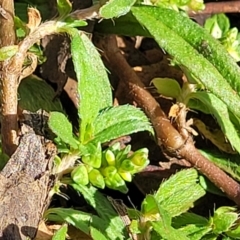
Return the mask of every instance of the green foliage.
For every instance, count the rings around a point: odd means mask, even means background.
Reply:
[[[229,53],[235,60],[236,61],[240,61],[240,35],[237,28],[230,28],[230,25],[229,20],[225,14],[216,14],[212,16],[213,17],[207,19],[204,25],[204,28],[208,30],[208,31],[212,36],[220,41]]]
[[[17,50],[18,52],[18,47],[17,45],[14,45],[10,46],[6,46],[1,48],[0,51],[0,61],[3,61],[11,57],[16,54]]]
[[[153,130],[147,118],[141,110],[130,105],[112,107],[112,99],[111,88],[105,68],[97,50],[85,33],[79,31],[76,27],[85,26],[87,22],[71,18],[71,3],[67,0],[58,0],[57,4],[59,18],[54,21],[52,33],[67,33],[71,39],[71,54],[78,82],[79,105],[78,109],[79,125],[79,132],[73,131],[73,127],[65,115],[59,102],[53,102],[54,92],[44,87],[43,81],[32,76],[23,80],[19,88],[19,106],[34,112],[41,108],[50,111],[49,126],[56,136],[55,140],[61,152],[56,162],[56,170],[59,180],[54,189],[58,192],[60,184],[68,184],[85,198],[88,204],[96,210],[94,214],[73,209],[53,208],[46,211],[45,216],[48,220],[70,224],[96,239],[128,239],[128,234],[122,221],[109,202],[95,187],[102,189],[106,186],[124,193],[128,191],[126,183],[132,181],[133,176],[149,164],[147,148],[140,149],[130,154],[131,145],[121,148],[119,143],[103,148],[102,144],[122,136],[141,131],[147,131],[153,135]],[[106,1],[102,0],[100,4],[99,16],[103,19],[102,23],[96,25],[96,29],[102,32],[124,34],[131,36],[143,35],[153,37],[162,48],[172,56],[174,62],[182,68],[189,81],[181,87],[174,79],[154,79],[153,82],[161,94],[174,98],[192,108],[214,115],[222,130],[236,150],[240,152],[239,136],[237,130],[240,126],[240,86],[239,82],[240,72],[239,68],[235,62],[224,49],[224,47],[239,61],[238,51],[239,39],[237,29],[230,29],[228,20],[224,15],[219,15],[209,20],[204,27],[222,42],[223,46],[201,27],[182,14],[181,10],[198,9],[203,9],[203,2],[191,0],[181,1],[142,1],[132,0],[124,1],[118,0]],[[141,239],[216,239],[219,235],[229,239],[240,239],[240,229],[236,209],[231,207],[222,207],[217,209],[209,220],[196,214],[187,212],[201,196],[211,187],[198,176],[197,170],[189,169],[181,171],[162,183],[157,192],[151,195],[147,195],[142,203],[140,211],[135,209],[128,209],[129,215],[132,219],[130,231],[139,235]],[[211,160],[239,180],[239,162],[226,162],[229,156],[216,156],[211,152],[201,151]],[[29,35],[29,30],[26,24],[26,5],[23,1],[15,5],[20,18],[15,18],[16,29],[19,39]],[[4,60],[13,56],[19,50],[15,45],[0,49],[0,59]],[[54,239],[64,239],[67,229],[66,224],[55,234]],[[33,85],[43,88],[44,97],[39,92],[34,92]],[[39,7],[45,7],[46,1],[31,1]],[[35,99],[42,99],[41,103]],[[40,58],[42,53],[38,51]],[[112,18],[114,18],[114,28]]]
[[[62,227],[61,225],[61,228],[57,230],[52,239],[53,240],[65,240],[66,238],[67,230],[67,226],[65,223]]]
[[[50,128],[61,140],[70,145],[73,149],[77,149],[78,147],[78,141],[73,137],[72,130],[72,126],[70,122],[67,119],[65,115],[59,112],[51,112],[51,115],[50,113],[48,124]]]
[[[72,225],[87,234],[90,234],[91,227],[95,228],[103,234],[108,239],[127,239],[127,234],[126,229],[121,219],[117,214],[110,203],[96,188],[92,187],[88,187],[81,185],[76,185],[75,183],[71,183],[71,185],[74,189],[82,194],[87,202],[97,211],[97,215],[83,212],[78,210],[70,209],[56,208],[48,209],[45,214],[45,216],[48,220],[60,222],[66,222]]]
[[[57,8],[60,18],[64,18],[66,16],[71,12],[72,8],[71,3],[67,0],[57,0]]]
[[[105,19],[107,19],[122,16],[120,15],[124,15],[129,12],[131,8],[137,0],[113,0],[109,1],[100,8],[99,12],[101,17],[102,17]]]
[[[95,136],[92,142],[106,142],[113,139],[117,138],[117,137],[133,133],[145,130],[153,134],[153,130],[151,126],[147,117],[143,114],[141,110],[130,105],[123,105],[125,106],[120,106],[108,108],[100,112],[93,123],[94,127]]]
[[[128,159],[125,154],[125,159],[118,157],[118,161],[109,168],[107,161],[104,157],[102,150],[101,144],[122,136],[141,131],[148,131],[153,134],[153,130],[147,118],[141,110],[131,106],[127,106],[111,107],[112,103],[112,97],[110,85],[106,71],[98,52],[87,36],[83,33],[79,34],[78,30],[74,28],[67,23],[58,30],[61,32],[66,32],[70,35],[71,41],[71,50],[74,67],[78,81],[78,93],[80,103],[78,109],[78,114],[80,122],[79,127],[79,137],[75,137],[70,123],[64,115],[56,112],[50,113],[49,123],[49,127],[57,136],[57,142],[62,149],[69,145],[68,155],[73,154],[74,158],[78,155],[84,165],[75,167],[71,176],[76,183],[86,185],[89,181],[95,186],[102,188],[107,187],[124,192],[128,192],[125,181],[132,181],[132,175],[141,170],[149,163],[147,153],[142,156],[139,163],[134,165],[133,169],[130,171],[121,167],[122,161]],[[58,167],[58,172],[61,172],[69,168],[74,164],[71,159],[67,165],[65,156],[63,161]],[[118,154],[125,151],[117,148]],[[119,3],[120,8],[124,6]]]
[[[53,111],[63,112],[63,109],[61,103],[59,99],[54,99],[55,95],[55,93],[53,89],[44,80],[40,78],[35,75],[31,75],[20,81],[21,82],[18,89],[19,99],[18,103],[20,108],[31,112],[35,112],[39,110],[40,109],[44,110],[48,112]]]

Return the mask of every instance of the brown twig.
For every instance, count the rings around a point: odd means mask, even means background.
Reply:
[[[10,59],[0,63],[0,74],[1,82],[0,80],[1,90],[1,104],[2,110],[1,108],[2,115],[1,128],[2,146],[3,150],[6,154],[11,155],[15,151],[16,147],[14,144],[14,140],[16,139],[17,133],[17,79],[13,76],[9,74],[8,70]],[[15,44],[16,39],[14,25],[14,2],[10,0],[0,0],[1,9],[0,22],[0,47],[2,47]]]
[[[101,47],[104,53],[103,54],[109,63],[110,67],[127,86],[129,90],[129,93],[138,106],[142,108],[150,119],[155,130],[158,144],[168,150],[167,151],[186,159],[188,161],[207,177],[231,199],[240,206],[240,185],[223,171],[216,166],[198,152],[191,138],[186,140],[180,134],[172,125],[159,105],[149,92],[145,90],[145,88],[143,84],[136,74],[128,64],[118,48],[117,45],[115,36],[108,36],[99,41],[99,47]]]
[[[197,15],[209,14],[226,13],[236,13],[240,12],[240,1],[228,1],[226,2],[215,2],[207,3],[205,4],[205,8],[203,11],[197,12],[198,13],[191,11],[190,13],[189,11],[189,16],[193,17]]]

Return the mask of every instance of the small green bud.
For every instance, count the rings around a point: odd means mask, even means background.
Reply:
[[[127,193],[128,191],[128,189],[125,183],[125,182],[117,172],[116,174],[110,177],[106,177],[105,179],[105,183],[108,188],[112,189],[117,190],[123,193]]]
[[[98,142],[97,146],[93,145],[93,144],[88,146],[89,148],[89,154],[85,155],[82,156],[82,162],[91,166],[94,168],[100,168],[102,159],[102,150],[100,142],[99,144]]]
[[[144,148],[140,149],[133,153],[129,158],[135,165],[142,167],[142,166],[146,166],[146,163],[149,162],[148,157],[148,152],[149,152],[147,148]]]
[[[122,171],[126,171],[130,172],[134,170],[135,169],[135,165],[134,164],[131,160],[127,159],[125,160],[121,163],[121,165],[120,169],[124,170]]]
[[[117,171],[116,167],[112,166],[108,166],[108,167],[101,169],[101,174],[102,172],[103,176],[108,177],[114,176],[117,172]]]
[[[105,157],[107,161],[110,166],[114,166],[115,164],[115,156],[113,152],[109,149],[105,152]]]
[[[131,145],[127,145],[124,149],[121,150],[116,153],[115,152],[116,163],[119,164],[125,159],[126,159],[131,149]]]
[[[82,164],[74,168],[72,172],[71,173],[71,177],[74,182],[78,184],[85,185],[87,185],[89,183],[89,179],[87,170],[84,164]]]
[[[129,172],[121,170],[118,171],[118,172],[120,176],[121,176],[124,181],[131,182],[132,180],[132,174]]]
[[[103,189],[105,188],[105,184],[104,179],[102,175],[99,170],[95,169],[93,169],[89,172],[88,177],[89,175],[89,180],[93,186],[94,185],[96,187]]]

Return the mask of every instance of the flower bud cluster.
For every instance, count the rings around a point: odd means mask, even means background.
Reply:
[[[74,169],[71,173],[71,177],[74,182],[78,184],[86,185],[89,183],[99,188],[103,189],[106,187],[126,193],[128,189],[125,182],[131,182],[134,174],[141,171],[143,169],[149,164],[148,153],[148,148],[143,148],[138,150],[131,154],[130,152],[131,146],[129,145],[122,149],[121,150],[120,143],[117,143],[103,151],[98,146],[95,153],[87,156],[82,156],[82,163],[74,168]]]

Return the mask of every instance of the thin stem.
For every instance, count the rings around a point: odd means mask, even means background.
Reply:
[[[228,1],[226,2],[214,2],[206,3],[205,5],[205,9],[202,11],[196,12],[198,13],[193,12],[189,12],[189,16],[191,16],[193,17],[197,15],[209,14],[226,13],[239,13],[240,11],[240,1]]]
[[[17,79],[10,75],[9,76],[8,68],[10,60],[5,61],[0,63],[0,68],[1,105],[1,110],[2,116],[1,127],[2,147],[4,152],[9,155],[12,155],[16,148],[15,142],[17,135],[17,131],[18,127],[17,122]],[[0,0],[1,10],[2,14],[0,16],[0,47],[2,47],[15,44],[16,38],[14,26],[14,2],[10,0]]]

